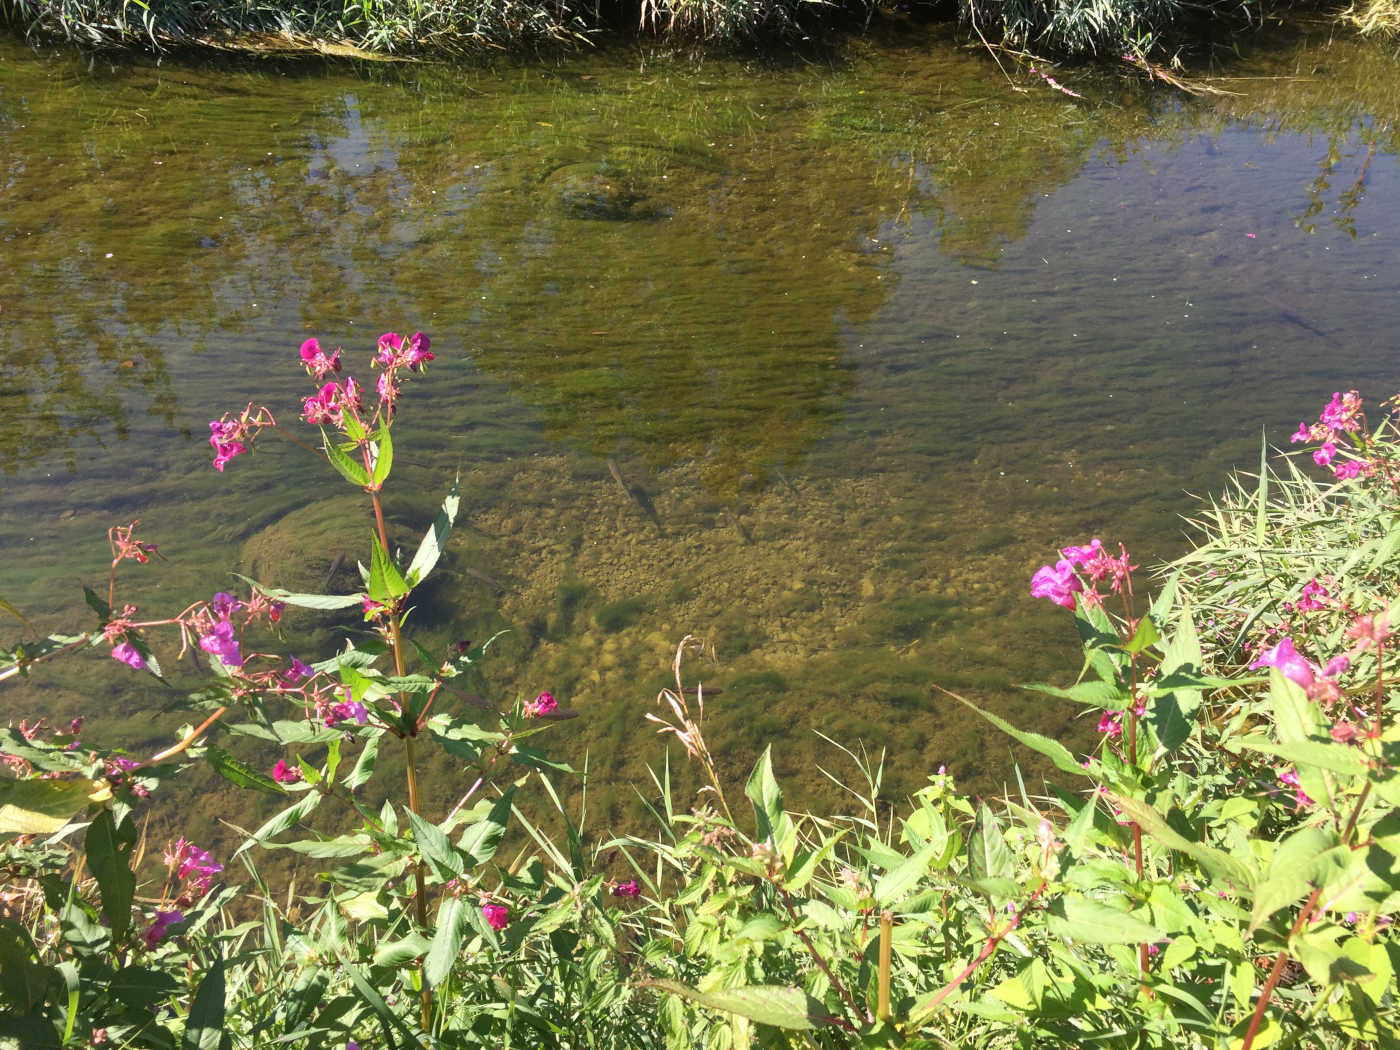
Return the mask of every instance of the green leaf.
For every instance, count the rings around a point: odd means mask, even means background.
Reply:
[[[376,435],[378,441],[371,446],[373,450],[372,456],[374,463],[373,473],[371,479],[372,483],[376,488],[380,487],[389,474],[393,460],[393,449],[389,426],[385,424],[380,427]]]
[[[422,1049],[421,1043],[407,1027],[388,1006],[382,997],[366,979],[355,966],[347,962],[344,965],[345,974],[349,976],[356,992],[376,1015],[380,1023],[390,1050],[395,1050],[396,1046],[393,1036],[394,1029],[398,1029],[409,1045]]]
[[[457,843],[457,848],[465,854],[473,866],[484,864],[494,856],[509,821],[515,787],[510,787],[496,802],[486,816],[467,828]]]
[[[968,874],[971,879],[1004,878],[1012,876],[1014,872],[1014,859],[1005,843],[1001,827],[991,809],[984,802],[978,811],[978,822],[968,840]]]
[[[1266,876],[1255,892],[1249,928],[1251,934],[1275,912],[1306,897],[1314,886],[1323,886],[1336,871],[1347,868],[1352,852],[1343,845],[1335,831],[1318,827],[1304,827],[1292,833],[1278,845]]]
[[[109,987],[111,994],[124,1004],[134,1009],[152,1011],[163,1001],[178,991],[180,986],[169,974],[133,964],[123,968],[112,977]]]
[[[1140,653],[1160,640],[1160,633],[1150,616],[1144,615],[1139,621],[1133,635],[1124,645],[1124,651],[1133,654]]]
[[[86,602],[98,616],[102,624],[106,625],[112,618],[112,612],[109,604],[88,586],[84,585],[83,591]]]
[[[942,852],[943,843],[930,842],[899,864],[889,870],[876,882],[873,892],[878,906],[885,909],[899,899],[927,873],[931,864]]]
[[[1270,699],[1274,712],[1275,730],[1281,742],[1290,743],[1308,740],[1314,732],[1321,729],[1319,709],[1307,697],[1302,688],[1282,675],[1277,668],[1270,668]]]
[[[372,545],[371,562],[367,588],[370,599],[388,605],[411,589],[398,570],[380,542],[378,535],[371,531]]]
[[[459,898],[449,896],[444,899],[439,907],[432,941],[424,960],[423,970],[424,978],[429,987],[436,987],[448,976],[460,950],[463,939],[468,928],[467,909]]]
[[[286,790],[272,778],[242,762],[229,752],[215,745],[208,745],[206,755],[208,762],[221,777],[239,787],[256,789],[270,794],[282,796],[287,794]]]
[[[376,735],[367,739],[351,771],[341,782],[346,789],[353,791],[371,779],[375,769],[379,744],[381,737]]]
[[[415,586],[426,578],[438,562],[454,523],[460,504],[459,489],[460,479],[457,478],[432,525],[422,540],[407,570],[407,580]]]
[[[746,785],[746,794],[753,804],[757,823],[757,839],[761,842],[771,841],[777,843],[784,814],[782,792],[773,774],[771,759],[771,745],[769,745],[756,765]]]
[[[1096,708],[1111,711],[1123,711],[1129,706],[1130,693],[1116,682],[1088,680],[1066,688],[1040,683],[1027,683],[1023,688],[1070,700]]]
[[[323,797],[319,792],[313,791],[307,793],[297,802],[272,817],[253,833],[252,837],[242,843],[234,853],[235,857],[256,844],[261,844],[287,830],[306,816],[318,806]]]
[[[12,1009],[15,1015],[27,1014],[45,999],[48,988],[52,986],[55,975],[50,968],[41,964],[37,951],[29,934],[20,924],[8,919],[0,919],[0,996]]]
[[[126,935],[131,926],[131,907],[135,889],[135,876],[131,869],[131,855],[136,839],[136,831],[129,815],[118,826],[110,810],[103,809],[88,828],[85,838],[86,859],[100,890],[102,911],[116,941],[120,942]]]
[[[396,967],[425,955],[429,949],[429,941],[421,933],[411,932],[406,937],[381,944],[374,953],[373,965],[377,967],[385,966]]]
[[[52,834],[60,829],[85,808],[89,801],[103,792],[98,784],[89,780],[34,779],[0,780],[0,835]]]
[[[1369,772],[1365,757],[1359,750],[1334,743],[1308,740],[1278,744],[1259,736],[1246,736],[1228,742],[1226,746],[1230,750],[1240,748],[1263,752],[1282,758],[1298,767],[1300,774],[1307,767],[1314,767],[1352,776],[1365,777]]]
[[[1090,898],[1070,896],[1058,898],[1047,908],[1047,928],[1054,934],[1080,943],[1099,944],[1136,944],[1156,942],[1166,938],[1163,931],[1127,912]]]
[[[225,985],[223,959],[217,959],[196,992],[187,1018],[182,1044],[182,1050],[222,1050],[229,1045],[229,1038],[225,1030]]]
[[[1102,770],[1097,760],[1091,760],[1087,769],[1059,742],[1037,733],[1019,730],[998,716],[980,708],[965,698],[949,693],[955,699],[1015,739],[1047,757],[1058,770],[1078,776],[1100,774]]]
[[[796,853],[783,878],[783,888],[790,892],[798,892],[813,878],[821,863],[828,857],[845,834],[844,829],[828,839],[816,851],[800,850]]]
[[[799,988],[773,985],[757,985],[706,992],[702,992],[671,980],[658,979],[636,982],[640,986],[657,988],[712,1009],[741,1016],[760,1023],[788,1029],[811,1030],[818,1027],[813,1018],[824,1018],[829,1012],[825,1006],[809,998]]]
[[[1229,854],[1206,844],[1189,840],[1172,828],[1157,810],[1136,798],[1108,793],[1106,797],[1116,805],[1149,836],[1168,848],[1188,855],[1214,877],[1233,883],[1238,887],[1252,887],[1256,880],[1254,872]]]
[[[352,484],[364,488],[370,484],[370,478],[363,465],[354,459],[329,438],[324,428],[321,428],[323,448],[328,460],[335,469]]]
[[[413,831],[414,839],[423,858],[433,869],[435,874],[445,881],[463,874],[465,870],[461,858],[456,852],[447,836],[437,826],[410,810],[408,814]]]

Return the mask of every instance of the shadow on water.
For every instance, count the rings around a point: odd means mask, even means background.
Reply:
[[[137,583],[142,601],[163,608],[228,585],[230,568],[306,586],[349,575],[365,527],[335,520],[358,500],[307,497],[317,473],[309,458],[271,443],[221,476],[207,469],[206,421],[254,399],[296,416],[294,348],[308,333],[345,345],[353,368],[384,328],[422,327],[440,357],[409,392],[391,500],[404,537],[423,525],[455,470],[464,473],[464,522],[419,616],[430,648],[511,628],[476,688],[496,704],[546,688],[582,712],[558,746],[589,763],[610,816],[629,818],[625,781],[641,781],[658,745],[639,729],[681,634],[701,631],[719,644],[711,743],[736,777],[770,738],[799,798],[830,797],[811,767],[836,758],[809,730],[891,749],[895,795],[941,762],[984,789],[1008,774],[1010,749],[930,695],[930,682],[967,692],[1041,731],[1083,739],[1076,713],[1018,691],[1017,683],[1075,673],[1069,623],[1025,597],[1026,578],[1059,542],[1121,537],[1145,561],[1178,551],[1185,490],[1204,492],[1255,455],[1261,425],[1276,440],[1338,387],[1387,396],[1394,368],[1373,335],[1395,321],[1397,281],[1391,250],[1398,218],[1395,60],[1353,44],[1280,40],[1218,72],[1219,95],[1187,99],[1083,72],[1056,71],[1083,99],[1058,94],[1027,70],[1005,79],[980,56],[937,36],[908,45],[854,42],[840,63],[783,70],[731,61],[645,61],[635,53],[584,56],[556,66],[500,69],[132,66],[95,68],[0,41],[0,487],[0,592],[54,629],[80,615],[75,576],[101,578],[106,526],[138,517],[172,560]],[[5,708],[67,717],[103,703],[112,739],[151,739],[158,698],[96,659],[38,674]],[[294,639],[311,650],[329,637],[319,629]]]

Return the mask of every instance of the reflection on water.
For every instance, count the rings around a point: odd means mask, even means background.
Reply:
[[[722,62],[656,66],[620,54],[531,69],[95,68],[0,41],[0,490],[0,592],[54,627],[77,613],[75,574],[98,575],[106,525],[139,516],[173,560],[139,585],[159,605],[225,586],[229,567],[314,582],[364,530],[331,521],[344,502],[307,506],[314,465],[271,445],[220,477],[208,469],[205,421],[253,399],[295,417],[294,348],[308,332],[344,345],[353,365],[384,328],[422,327],[440,352],[431,377],[412,388],[396,470],[398,527],[410,534],[461,467],[466,523],[421,617],[432,643],[512,628],[480,688],[499,701],[546,687],[584,712],[567,744],[606,782],[641,778],[658,745],[638,729],[679,636],[694,629],[717,639],[724,697],[709,709],[717,749],[736,776],[771,737],[789,774],[832,754],[808,729],[893,748],[895,791],[941,761],[988,786],[1005,772],[1007,749],[930,697],[929,682],[967,690],[1050,733],[1077,732],[1074,711],[1028,702],[1015,683],[1074,672],[1067,621],[1024,596],[1028,574],[1058,542],[1123,537],[1145,561],[1177,551],[1185,490],[1204,491],[1256,456],[1259,427],[1278,437],[1340,386],[1388,395],[1394,368],[1374,336],[1397,316],[1396,64],[1373,50],[1283,42],[1222,72],[1219,95],[1190,99],[1081,75],[1079,103],[1027,81],[1018,92],[980,57],[931,39],[918,49],[857,43],[843,65],[782,71]],[[78,666],[50,671],[5,704],[73,713],[110,689],[113,734],[150,733],[151,695]]]

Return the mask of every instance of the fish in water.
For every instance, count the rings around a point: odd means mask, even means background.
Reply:
[[[615,458],[610,456],[607,460],[607,465],[612,476],[622,490],[644,513],[664,536],[666,532],[664,525],[661,521],[650,496],[642,486],[638,485],[629,486],[623,476]]]

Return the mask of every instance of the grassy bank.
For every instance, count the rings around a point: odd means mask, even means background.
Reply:
[[[207,46],[240,50],[307,51],[374,57],[466,54],[491,50],[585,45],[602,37],[653,37],[726,46],[804,42],[836,32],[869,27],[874,20],[957,19],[975,40],[1045,55],[1117,60],[1122,54],[1159,61],[1260,25],[1286,5],[1273,0],[1201,0],[933,0],[647,0],[298,0],[288,4],[261,0],[147,0],[0,0],[0,18],[25,34],[98,48]],[[1338,17],[1366,31],[1393,34],[1400,18],[1395,0],[1373,0]]]

